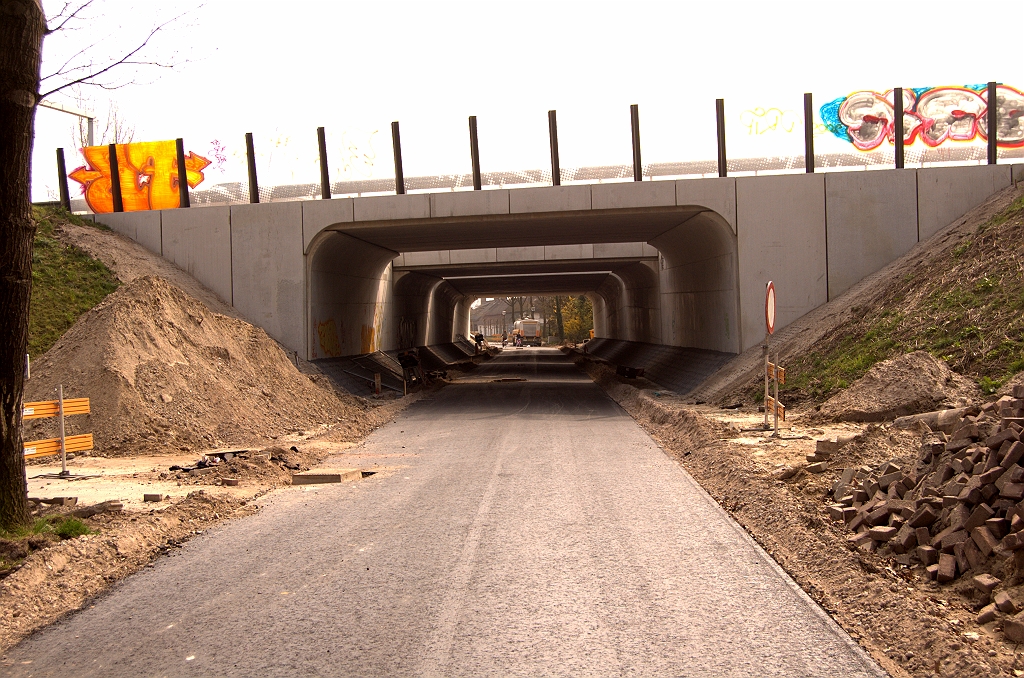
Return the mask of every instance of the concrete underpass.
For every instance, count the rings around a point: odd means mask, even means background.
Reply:
[[[480,295],[584,293],[594,302],[596,336],[614,343],[674,349],[678,361],[690,351],[735,354],[757,345],[764,337],[764,285],[773,279],[777,294],[776,329],[781,329],[942,230],[965,212],[1024,174],[1024,166],[993,165],[879,171],[618,183],[394,195],[101,215],[95,217],[190,272],[243,315],[298,355],[314,360],[451,344],[469,333],[469,307]]]

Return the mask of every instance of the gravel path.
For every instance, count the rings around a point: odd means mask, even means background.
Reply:
[[[885,675],[619,407],[557,351],[546,349],[508,350],[463,381],[414,404],[352,451],[362,463],[404,464],[397,472],[349,484],[291,488],[273,495],[258,515],[234,521],[192,541],[176,555],[127,580],[93,606],[12,648],[1,670],[12,676],[659,675],[709,676],[881,676]],[[527,381],[490,382],[511,375]]]

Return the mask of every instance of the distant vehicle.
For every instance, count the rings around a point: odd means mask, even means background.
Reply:
[[[516,320],[513,327],[513,334],[522,336],[524,345],[540,346],[542,342],[541,337],[541,327],[539,321],[531,319]]]

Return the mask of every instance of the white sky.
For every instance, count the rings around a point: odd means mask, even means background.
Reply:
[[[214,138],[227,145],[229,160],[224,173],[207,170],[207,185],[239,177],[244,170],[243,133],[253,131],[261,161],[261,184],[318,180],[315,127],[327,127],[333,179],[392,176],[390,121],[401,120],[405,176],[469,171],[467,116],[478,115],[483,170],[549,168],[546,111],[557,108],[562,167],[630,163],[629,104],[639,104],[644,162],[715,158],[714,98],[726,98],[730,157],[802,151],[802,128],[750,136],[742,111],[775,107],[802,118],[802,92],[814,92],[816,106],[856,90],[965,84],[995,80],[1024,87],[1024,64],[1013,32],[983,25],[986,16],[1018,24],[1024,5],[1018,1],[930,2],[906,13],[894,3],[804,2],[430,2],[210,1],[154,41],[151,55],[163,60],[176,50],[190,61],[170,70],[150,69],[124,75],[137,83],[113,91],[85,90],[101,113],[111,97],[136,127],[135,140],[186,139],[186,149],[208,156]],[[105,50],[127,45],[169,14],[155,3],[98,0],[76,32],[50,38],[44,47],[44,75],[88,41],[101,39]],[[33,195],[42,200],[55,185],[54,148],[64,146],[70,170],[79,165],[69,116],[41,109],[37,121]],[[365,153],[373,130],[374,164],[353,162],[344,176],[342,138]],[[48,13],[56,13],[64,2],[44,0]]]

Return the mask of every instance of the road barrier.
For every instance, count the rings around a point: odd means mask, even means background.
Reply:
[[[58,400],[23,403],[23,420],[59,417],[59,437],[23,443],[25,459],[49,456],[60,454],[62,463],[61,475],[67,475],[66,456],[68,452],[79,452],[93,449],[93,437],[91,433],[69,436],[65,436],[64,416],[90,414],[90,402],[88,398],[64,399],[62,384],[58,389]]]

